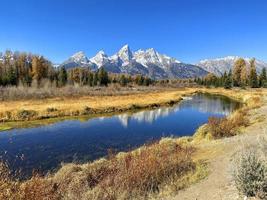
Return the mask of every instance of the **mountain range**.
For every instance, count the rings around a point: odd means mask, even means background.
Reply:
[[[212,73],[219,76],[233,68],[235,61],[242,57],[236,56],[230,56],[219,58],[202,60],[195,64],[188,64],[166,55],[161,54],[152,48],[144,50],[140,50],[133,52],[128,45],[124,45],[118,52],[111,56],[108,56],[105,52],[101,50],[93,57],[89,58],[81,51],[74,54],[64,62],[53,66],[58,67],[64,66],[67,70],[76,67],[84,67],[89,68],[93,71],[95,71],[102,67],[109,72],[116,73],[123,73],[132,75],[141,74],[155,79],[176,78],[187,78],[202,77],[210,73]],[[267,68],[267,63],[257,59],[255,61],[257,72],[260,73],[263,68]],[[0,62],[3,62],[4,58],[4,54],[0,52]],[[244,57],[248,67],[249,67],[249,60],[252,58]],[[11,54],[12,57],[16,55]]]
[[[228,72],[233,68],[235,61],[242,57],[236,56],[228,56],[226,57],[213,59],[209,59],[201,60],[197,65],[209,72],[219,76],[224,74],[224,72]],[[262,69],[263,68],[267,68],[267,63],[263,61],[256,59],[255,62],[257,72],[260,73]],[[244,59],[247,65],[248,66],[249,66],[249,62],[251,58],[246,57]]]
[[[109,72],[116,73],[124,73],[132,75],[140,74],[151,77],[156,79],[173,78],[187,78],[200,77],[205,76],[208,72],[200,67],[192,64],[187,64],[179,61],[174,58],[161,54],[152,48],[145,50],[140,50],[133,52],[128,45],[124,45],[118,52],[111,56],[108,56],[104,51],[100,51],[93,57],[89,59],[83,52],[78,52],[76,53],[60,65],[65,67],[67,69],[80,66],[81,67],[88,67],[93,71],[98,69],[102,67]]]

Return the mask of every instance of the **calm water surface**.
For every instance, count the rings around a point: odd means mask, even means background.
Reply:
[[[61,162],[75,162],[80,163],[96,159],[106,155],[108,149],[112,149],[116,151],[125,151],[139,146],[150,141],[159,139],[166,136],[181,136],[192,135],[198,127],[207,122],[208,118],[212,116],[222,117],[227,115],[240,106],[240,104],[227,98],[221,96],[202,94],[198,94],[187,98],[177,105],[167,108],[166,107],[153,110],[140,111],[133,114],[125,114],[115,115],[111,117],[101,117],[90,119],[86,121],[72,120],[63,121],[55,124],[34,128],[16,129],[0,133],[0,155],[2,160],[7,160],[13,169],[21,169],[24,174],[30,174],[34,168],[42,172],[55,169],[60,166]]]

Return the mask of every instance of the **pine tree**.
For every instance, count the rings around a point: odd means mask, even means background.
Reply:
[[[231,89],[233,84],[232,81],[232,72],[231,69],[226,77],[225,81],[224,82],[224,88],[227,89]]]
[[[152,82],[153,81],[149,78],[147,76],[144,80],[144,84],[145,86],[149,86]]]
[[[223,86],[227,78],[227,72],[225,71],[221,79],[222,79],[222,84]]]
[[[136,84],[141,86],[142,84],[143,86],[144,78],[142,75],[137,75],[135,79],[135,82]]]
[[[6,79],[7,85],[17,85],[17,76],[16,72],[14,68],[10,66],[7,71]]]
[[[254,88],[258,87],[258,82],[256,69],[255,64],[255,58],[254,58],[250,60],[250,72],[249,77],[250,85],[253,89]]]
[[[65,68],[63,67],[61,67],[58,75],[58,83],[59,87],[65,86],[67,82],[67,72]]]
[[[267,87],[267,81],[266,68],[263,68],[259,78],[259,86],[262,87]]]
[[[87,81],[88,85],[92,87],[93,85],[94,78],[94,74],[93,73],[89,71],[88,76],[88,80]]]
[[[93,78],[93,86],[97,86],[98,84],[98,72],[95,72]]]
[[[123,73],[120,77],[120,78],[119,82],[121,86],[126,86],[128,82],[124,74]]]
[[[241,75],[242,69],[246,67],[246,63],[244,59],[243,58],[239,58],[239,59],[235,61],[233,71],[233,82],[234,86],[238,86],[237,87],[241,86]]]
[[[108,84],[109,79],[108,78],[108,73],[104,70],[103,66],[102,69],[101,67],[98,73],[98,76],[99,82],[101,86],[107,86]]]
[[[1,61],[0,63],[0,86],[4,85],[3,84],[3,65]]]

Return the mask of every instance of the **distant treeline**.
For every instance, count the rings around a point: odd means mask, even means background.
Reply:
[[[240,87],[244,88],[247,87],[256,88],[263,87],[267,87],[266,68],[263,68],[260,74],[258,75],[256,71],[255,60],[256,59],[251,59],[249,63],[249,66],[247,66],[245,61],[242,57],[234,63],[233,70],[231,70],[227,73],[226,71],[222,76],[215,76],[214,74],[210,73],[206,76],[202,78],[195,78],[195,82],[201,85],[207,86],[222,87],[229,89],[233,87]]]
[[[36,55],[29,53],[25,53],[6,51],[2,56],[0,52],[0,86],[24,86],[29,87],[33,86],[38,87],[42,87],[46,85],[61,87],[68,85],[91,86],[91,87],[98,86],[107,86],[110,84],[118,84],[121,86],[135,85],[144,86],[148,86],[152,84],[167,85],[177,84],[190,86],[194,82],[200,85],[209,86],[229,88],[236,87],[250,87],[254,88],[261,87],[267,87],[266,69],[264,67],[259,75],[256,73],[255,59],[250,60],[249,66],[247,66],[245,60],[241,58],[236,61],[233,67],[233,70],[226,72],[221,76],[217,76],[211,73],[206,76],[201,78],[189,79],[185,80],[181,79],[163,80],[156,80],[140,75],[135,75],[133,76],[125,74],[118,74],[108,73],[102,68],[96,71],[92,71],[88,68],[82,67],[78,67],[67,70],[63,67],[54,68],[51,62],[42,56]]]
[[[106,86],[111,83],[116,83],[122,86],[126,86],[129,84],[135,84],[144,86],[148,86],[154,82],[154,80],[144,76],[140,75],[133,76],[122,74],[113,74],[107,73],[102,67],[97,71],[93,72],[88,68],[78,67],[68,70],[67,71],[64,67],[54,68],[51,62],[42,56],[34,55],[29,53],[25,53],[6,51],[0,58],[4,58],[0,62],[0,86],[36,86],[43,86],[47,84],[53,85],[58,87],[62,87],[66,85],[72,85],[77,84],[81,86],[87,85],[88,86]]]

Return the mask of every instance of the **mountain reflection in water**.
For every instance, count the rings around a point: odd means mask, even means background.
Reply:
[[[74,120],[68,120],[53,124],[34,128],[16,129],[2,132],[0,135],[0,155],[2,159],[8,161],[13,169],[21,169],[24,174],[30,174],[34,168],[42,172],[46,172],[59,167],[61,162],[77,162],[81,163],[97,159],[106,155],[109,148],[118,151],[125,151],[139,146],[151,140],[157,140],[163,137],[192,135],[198,127],[207,122],[209,116],[216,116],[221,117],[227,115],[240,106],[240,104],[227,98],[220,96],[204,94],[197,94],[191,97],[187,97],[178,104],[172,107],[164,107],[153,110],[140,111],[132,114],[128,113],[106,117],[101,117],[89,119],[84,121]]]
[[[183,101],[181,103],[174,107],[165,107],[159,108],[155,110],[147,110],[132,114],[122,114],[117,116],[121,123],[124,127],[127,127],[130,119],[133,119],[139,122],[143,122],[152,123],[158,119],[158,118],[167,116],[171,114],[179,111],[183,109],[195,109],[203,113],[210,113],[222,115],[226,116],[230,114],[233,110],[237,108],[238,104],[232,103],[231,100],[225,97],[220,97],[207,94],[205,94],[205,100],[203,100],[203,94],[196,94],[193,98],[191,97],[185,97]]]

